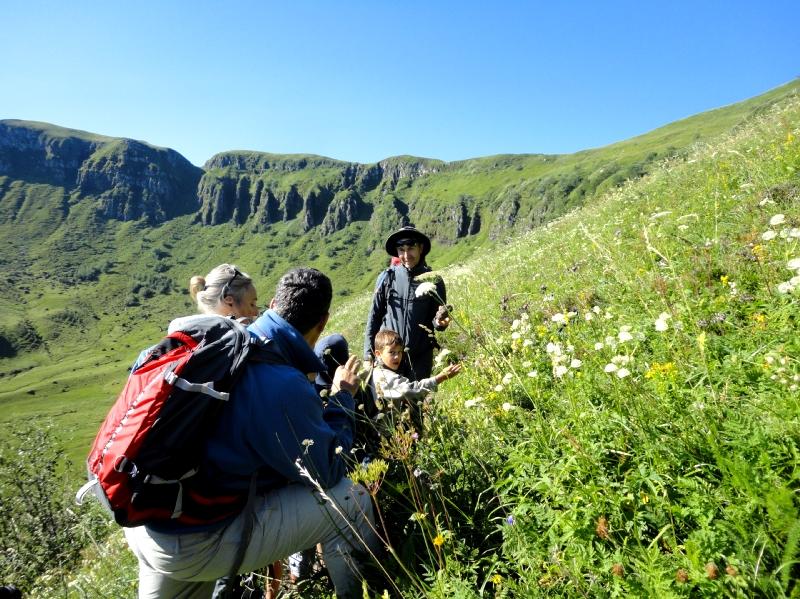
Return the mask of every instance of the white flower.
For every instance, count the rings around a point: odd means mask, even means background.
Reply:
[[[521,322],[519,319],[515,319],[512,323],[511,328],[512,331],[518,329],[521,324]]]
[[[785,222],[785,215],[783,214],[777,214],[773,216],[772,216],[769,222],[770,226],[776,226],[781,224]]]
[[[343,447],[341,446],[337,446],[335,449],[335,454],[339,455],[338,454],[342,453],[343,449]]]
[[[777,290],[779,293],[786,294],[790,293],[794,291],[794,287],[790,281],[780,283],[777,287]]]
[[[661,332],[668,330],[668,324],[666,320],[657,319],[655,322],[655,327],[656,331]]]
[[[532,366],[532,362],[530,361],[525,361],[522,363],[522,367],[525,368],[529,368]]]
[[[519,332],[515,331],[511,334],[511,338],[514,340],[520,339],[521,338],[521,334]]]
[[[533,345],[533,341],[529,339],[524,339],[523,344],[522,344],[524,348]]]
[[[551,317],[551,321],[561,324],[566,324],[568,321],[567,317],[564,314],[560,313],[556,313]]]
[[[598,351],[603,349],[604,348],[604,344],[602,342],[598,342],[594,344],[594,349]]]
[[[563,377],[568,371],[568,369],[566,366],[559,364],[553,368],[553,375],[559,378]]]
[[[612,363],[608,363],[603,370],[607,373],[612,373],[618,370],[618,368],[616,364]]]
[[[479,396],[472,399],[466,400],[463,405],[467,408],[471,408],[479,404],[483,401],[482,397]]]
[[[619,365],[624,365],[629,363],[630,359],[630,357],[626,355],[616,355],[611,359],[612,363]]]
[[[425,281],[418,285],[415,291],[415,296],[419,298],[420,297],[436,292],[436,288],[435,284],[429,281]]]
[[[561,355],[562,352],[561,347],[558,343],[548,342],[546,347],[546,351],[548,354]]]
[[[622,343],[629,341],[633,339],[633,335],[629,332],[625,330],[621,330],[618,335],[618,340]]]
[[[529,372],[528,371],[527,376],[530,378],[537,378],[538,376],[538,371],[534,370]]]
[[[773,239],[777,236],[776,232],[773,230],[767,230],[761,235],[761,239],[765,241],[769,241]]]
[[[584,318],[587,322],[592,320],[593,318],[593,314],[590,312],[588,312],[584,314]]]
[[[503,385],[508,385],[513,379],[513,375],[512,373],[508,373],[506,374],[505,374],[502,380]]]
[[[595,305],[595,306],[592,307],[592,312],[596,313],[594,314],[599,314],[601,310],[600,307]]]
[[[616,373],[617,377],[621,379],[626,377],[630,375],[630,371],[626,368],[621,368],[616,371]]]
[[[435,359],[435,364],[439,367],[443,363],[446,357],[452,353],[449,349],[445,348],[440,350]]]
[[[570,363],[570,367],[574,369],[579,369],[582,365],[582,361],[579,359],[575,358],[574,357]]]
[[[789,236],[792,238],[796,238],[800,237],[800,228],[792,228],[789,232]]]
[[[499,384],[494,387],[494,391],[500,393],[498,392],[502,392],[504,388],[503,385],[502,385]]]
[[[505,411],[509,411],[513,410],[515,406],[508,402],[504,402],[502,405],[502,409]]]
[[[793,258],[787,262],[787,268],[791,270],[796,270],[800,269],[800,258]]]
[[[309,438],[302,440],[302,445],[306,447],[309,447],[314,445],[314,440]]]

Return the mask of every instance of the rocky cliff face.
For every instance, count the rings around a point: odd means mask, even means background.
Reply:
[[[284,156],[260,153],[231,152],[216,155],[204,165],[206,172],[200,182],[198,193],[200,207],[198,219],[202,224],[213,225],[231,221],[240,224],[252,220],[260,228],[277,222],[302,217],[302,231],[308,231],[321,226],[322,234],[329,234],[357,220],[369,220],[373,210],[363,197],[379,188],[383,192],[393,191],[402,180],[411,181],[423,176],[435,173],[443,167],[444,163],[407,157],[393,158],[370,165],[339,161],[317,156]],[[287,180],[294,181],[287,186]]]
[[[106,218],[128,221],[143,218],[152,223],[163,222],[179,215],[192,213],[197,210],[196,190],[202,171],[173,150],[153,147],[134,140],[118,140],[105,146],[83,162],[78,172],[76,183],[79,193],[84,196],[95,196],[99,199],[98,212]]]
[[[62,198],[90,202],[99,218],[126,221],[143,219],[153,225],[184,214],[193,214],[202,225],[247,224],[261,231],[276,223],[297,220],[300,232],[318,231],[327,236],[357,221],[374,221],[371,228],[379,235],[397,225],[412,222],[429,227],[430,233],[448,242],[480,231],[480,217],[473,201],[448,202],[435,207],[425,198],[407,199],[414,182],[442,171],[448,166],[440,161],[401,156],[366,165],[311,155],[282,155],[254,152],[226,152],[215,155],[200,170],[174,151],[133,140],[106,137],[41,123],[21,121],[0,121],[0,177],[62,187]]]
[[[42,123],[32,123],[20,121],[0,121],[0,175],[35,183],[45,183],[64,188],[67,192],[77,194],[79,199],[95,200],[98,214],[105,218],[123,220],[145,219],[152,224],[159,223],[179,215],[194,212],[197,208],[196,190],[202,171],[173,150],[155,147],[138,141],[98,136],[83,132],[55,127]]]
[[[60,186],[71,187],[75,185],[78,171],[83,163],[103,142],[76,136],[52,134],[37,124],[29,125],[22,121],[0,121],[0,175],[35,182],[45,182]]]

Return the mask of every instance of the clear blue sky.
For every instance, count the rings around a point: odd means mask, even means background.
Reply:
[[[236,2],[150,0],[87,2],[0,0],[0,118],[38,120],[107,135],[130,137],[173,148],[198,165],[220,151],[239,149],[284,153],[315,153],[349,161],[372,162],[401,153],[451,160],[501,153],[568,153],[629,138],[675,120],[759,94],[800,76],[800,0],[514,2],[413,0]]]

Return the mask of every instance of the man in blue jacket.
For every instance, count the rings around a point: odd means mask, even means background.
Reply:
[[[217,578],[229,575],[237,560],[237,551],[250,535],[238,572],[256,571],[297,551],[322,543],[325,562],[338,597],[361,597],[361,571],[358,556],[375,547],[371,499],[365,489],[346,478],[346,460],[353,442],[354,404],[352,395],[357,385],[358,360],[353,356],[337,369],[326,408],[307,375],[326,369],[312,349],[327,323],[332,292],[330,279],[315,269],[296,269],[282,276],[269,309],[248,329],[256,336],[269,339],[284,363],[250,363],[232,392],[229,409],[225,410],[206,447],[207,474],[224,490],[241,491],[249,488],[255,471],[257,495],[246,512],[223,525],[169,530],[147,526],[126,529],[126,538],[139,560],[139,598],[210,598]]]

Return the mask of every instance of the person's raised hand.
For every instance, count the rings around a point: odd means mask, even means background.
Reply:
[[[451,378],[455,377],[461,370],[462,366],[459,362],[458,364],[453,364],[446,367],[435,377],[437,382],[440,383]]]
[[[440,328],[445,328],[449,325],[451,320],[450,313],[451,307],[443,305],[438,308],[438,309],[434,318],[436,326]]]
[[[340,390],[354,394],[359,384],[358,372],[360,367],[360,363],[358,359],[355,355],[351,355],[345,364],[339,366],[335,372],[331,390],[332,394],[337,394]]]

